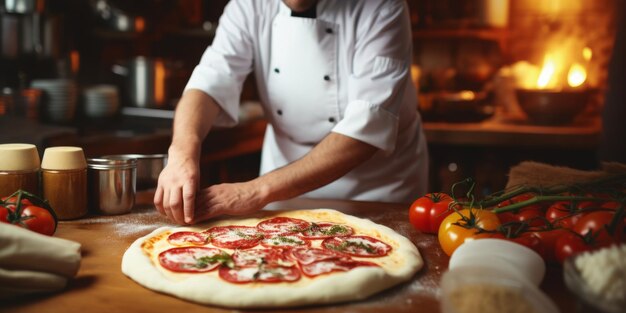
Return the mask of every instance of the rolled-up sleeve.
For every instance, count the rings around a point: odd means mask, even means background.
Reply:
[[[404,97],[408,79],[410,83],[410,70],[412,49],[411,34],[407,8],[404,1],[384,1],[381,8],[373,8],[378,12],[370,12],[369,18],[358,27],[351,73],[348,79],[348,103],[342,118],[332,131],[351,137],[379,148],[391,153],[395,148],[398,134],[399,122],[398,113],[402,105],[406,105]]]
[[[251,6],[247,5],[247,1],[233,0],[227,4],[219,21],[219,26],[211,46],[206,49],[199,63],[195,68],[184,90],[196,89],[205,92],[215,100],[221,109],[215,121],[215,126],[235,126],[238,122],[238,116],[241,90],[246,76],[252,71],[253,53],[250,27],[253,23],[254,12]]]

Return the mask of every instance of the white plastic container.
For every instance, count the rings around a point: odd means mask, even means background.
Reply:
[[[455,250],[450,259],[448,272],[444,273],[441,283],[441,310],[445,313],[483,313],[487,308],[491,312],[516,312],[559,313],[558,307],[538,287],[545,274],[545,264],[542,258],[534,251],[517,243],[501,239],[491,239],[487,238],[465,242]]]
[[[504,271],[511,273],[521,279],[526,280],[534,286],[538,286],[541,282],[545,274],[545,263],[539,254],[528,248],[519,244],[507,240],[486,238],[466,242],[457,248],[451,256],[448,268],[453,269],[465,266],[481,267],[486,267],[491,268],[496,267]]]

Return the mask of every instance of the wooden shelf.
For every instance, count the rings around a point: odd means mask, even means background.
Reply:
[[[464,38],[498,41],[508,36],[507,30],[503,28],[478,28],[474,29],[470,28],[456,29],[450,29],[447,28],[443,29],[413,29],[413,39],[466,39]]]
[[[432,145],[487,147],[491,148],[502,147],[551,148],[574,149],[596,149],[601,135],[601,122],[598,116],[585,119],[571,125],[553,126],[542,126],[525,123],[502,121],[494,118],[478,123],[463,123],[425,122],[423,126],[428,142]]]
[[[502,51],[506,51],[506,46],[509,33],[507,29],[503,28],[427,28],[423,29],[413,29],[413,40],[476,40],[496,42],[500,47]]]

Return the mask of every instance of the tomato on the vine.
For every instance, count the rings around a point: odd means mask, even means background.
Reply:
[[[443,250],[447,255],[451,255],[461,244],[467,241],[479,238],[486,238],[492,235],[487,232],[481,232],[481,230],[490,231],[494,231],[501,224],[496,214],[488,210],[476,209],[463,209],[447,216],[441,223],[438,233],[438,240]]]
[[[536,203],[514,210],[498,213],[498,217],[502,223],[515,222],[525,222],[532,226],[542,226],[545,224],[544,215],[544,208],[542,204]],[[513,197],[512,197],[497,204],[496,208],[501,208],[529,200],[535,197],[536,195],[532,193],[524,193]]]
[[[568,258],[583,252],[593,250],[593,246],[585,241],[585,240],[580,234],[569,232],[558,238],[555,243],[555,256],[558,262],[562,263]]]
[[[31,194],[21,191],[17,191],[18,196],[4,197],[0,200],[0,222],[9,223],[46,235],[53,235],[56,229],[57,224],[57,220],[53,210],[49,206],[46,202]]]
[[[0,206],[0,222],[8,223],[8,221],[9,209],[6,208],[2,206]]]
[[[413,227],[424,233],[437,233],[441,222],[454,210],[448,209],[453,200],[450,196],[444,193],[429,193],[424,196],[419,198],[413,202],[409,209],[409,220]]]
[[[22,217],[29,217],[21,222],[28,229],[42,234],[50,236],[54,234],[56,227],[56,223],[52,215],[46,209],[36,206],[32,205],[30,206],[26,206],[22,211]]]
[[[581,207],[574,204],[574,203],[566,201],[559,201],[552,204],[548,209],[545,216],[547,220],[555,226],[559,226],[565,228],[570,229],[585,215],[589,213],[589,211],[580,210]]]
[[[491,234],[490,238],[494,238],[506,240],[517,243],[530,249],[534,251],[542,257],[542,259],[546,260],[546,252],[542,242],[539,238],[532,233],[527,232],[523,232],[515,237],[507,237],[502,233]]]
[[[507,211],[507,212],[498,213],[498,217],[502,223],[515,222],[526,222],[530,226],[541,226],[545,225],[544,215],[543,210],[537,208],[530,207],[526,208],[523,208],[516,212]]]
[[[609,232],[609,227],[615,215],[615,211],[595,211],[587,214],[578,221],[573,227],[573,231],[585,237],[590,231],[595,245],[599,247],[609,246],[614,243],[618,243],[622,241],[624,229],[624,221],[622,219],[615,224],[615,228],[611,230],[612,233]]]
[[[556,245],[556,241],[561,237],[566,235],[570,232],[563,228],[556,228],[552,229],[544,229],[530,230],[530,233],[536,237],[540,240],[543,252],[542,256],[547,263],[553,263],[557,261],[555,253]]]
[[[531,199],[535,197],[536,195],[532,193],[524,193],[512,197],[497,204],[497,207],[500,208],[514,204],[526,201]],[[542,207],[543,208],[541,204],[536,203],[524,207],[524,208],[542,210]]]

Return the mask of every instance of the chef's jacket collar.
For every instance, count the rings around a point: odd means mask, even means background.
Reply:
[[[319,15],[318,12],[320,11],[322,0],[317,1],[317,3],[308,10],[304,12],[292,12],[292,10],[281,0],[279,0],[279,15],[289,16],[293,17],[310,18],[316,19]]]

